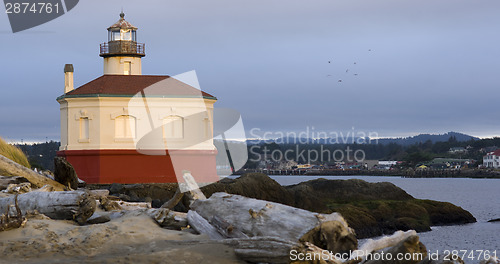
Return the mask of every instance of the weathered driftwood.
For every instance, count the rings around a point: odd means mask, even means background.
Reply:
[[[389,248],[382,249],[382,250],[376,252],[385,252],[385,254],[392,256],[397,256],[399,253],[403,256],[410,256],[412,259],[405,259],[404,262],[395,258],[391,260],[374,258],[367,259],[360,263],[369,264],[388,264],[411,263],[418,263],[422,261],[427,255],[427,250],[425,246],[419,241],[419,237],[416,235],[411,235],[400,241],[395,245]]]
[[[117,201],[118,205],[124,210],[130,210],[145,209],[149,209],[152,207],[150,202],[131,202],[121,201]]]
[[[106,196],[106,197],[103,196],[96,199],[98,199],[98,207],[106,211],[118,211],[124,209],[119,205],[119,201],[112,199],[110,199],[110,196]]]
[[[182,228],[187,228],[188,224],[187,215],[186,213],[173,211],[165,208],[151,208],[153,209],[148,209],[144,212],[151,216],[160,226],[168,229],[179,230],[184,229]]]
[[[53,186],[49,185],[46,185],[38,189],[32,190],[34,192],[51,192],[55,191]]]
[[[248,238],[248,236],[224,220],[219,217],[215,216],[209,221],[202,217],[195,211],[190,210],[187,215],[187,219],[190,226],[200,234],[205,234],[209,236],[209,238],[217,240],[227,238]]]
[[[100,224],[108,222],[111,220],[110,213],[108,212],[100,212],[96,211],[91,217],[87,219],[86,223],[89,224]]]
[[[184,195],[184,194],[179,187],[177,189],[173,197],[168,201],[164,203],[161,207],[161,208],[170,209],[174,208],[181,200]]]
[[[23,216],[21,211],[18,205],[17,195],[15,195],[14,200],[14,205],[16,212],[17,213],[13,216],[10,215],[10,209],[11,205],[7,206],[6,213],[7,214],[1,215],[0,216],[0,231],[4,231],[21,227],[26,223],[26,218],[24,217]]]
[[[56,191],[63,191],[67,189],[65,186],[57,182],[35,172],[7,158],[0,154],[0,167],[4,170],[10,174],[23,177],[27,179],[31,183],[33,187],[39,188],[45,185],[52,185]]]
[[[220,243],[232,247],[239,258],[250,263],[287,263],[300,264],[310,263],[333,264],[340,264],[343,262],[335,260],[333,261],[328,260],[315,262],[304,261],[302,262],[298,261],[298,262],[291,261],[291,251],[295,254],[302,254],[315,253],[319,255],[324,254],[324,250],[306,242],[304,243],[298,243],[274,237],[264,237],[238,238],[215,240],[205,240],[201,239],[193,240],[185,240],[169,241],[176,245],[198,245]]]
[[[353,230],[349,228],[342,216],[336,213],[326,215],[312,212],[276,203],[223,193],[214,193],[209,199],[203,200],[197,200],[191,205],[191,209],[197,212],[208,223],[207,219],[211,219],[217,216],[244,233],[250,237],[268,236],[273,237],[278,237],[290,241],[295,241],[309,242],[326,249],[338,252],[353,250],[357,247],[357,242]]]
[[[99,199],[103,197],[106,197],[106,199],[109,195],[109,190],[105,189],[98,189],[94,190],[88,190],[89,194],[95,198],[95,199]]]
[[[190,226],[199,233],[202,234],[206,234],[210,239],[217,240],[221,240],[225,238],[218,232],[216,228],[209,223],[206,219],[199,215],[196,211],[190,210],[187,214],[187,219]]]
[[[248,238],[248,236],[244,233],[220,217],[218,216],[214,216],[209,222],[210,224],[216,228],[218,232],[226,238]]]
[[[0,190],[4,190],[8,188],[10,186],[8,185],[14,184],[26,183],[30,182],[26,179],[22,177],[16,176],[0,176]]]
[[[62,192],[31,192],[18,195],[18,202],[20,210],[25,214],[29,211],[36,211],[53,219],[57,219],[74,220],[81,224],[85,223],[88,218],[93,214],[96,209],[96,203],[94,199],[92,199],[88,193],[81,191],[64,191]],[[14,204],[14,196],[0,199],[0,212],[6,211],[9,207],[9,205]]]
[[[324,249],[317,246],[311,243],[307,242],[302,242],[299,247],[294,247],[290,252],[290,258],[292,264],[316,263],[325,264],[357,264],[357,262],[343,262],[343,260],[337,258],[334,254],[330,255]],[[300,253],[305,254],[301,256],[312,256],[313,260],[308,260],[307,261],[307,257],[304,257],[305,262],[299,258]]]
[[[199,186],[194,178],[189,171],[183,171],[183,176],[184,182],[180,182],[179,184],[179,188],[181,192],[181,193],[185,193],[189,200],[189,205],[191,205],[194,201],[199,200],[205,200],[206,198],[202,191],[199,188]]]
[[[253,237],[244,239],[240,238],[222,240],[221,242],[234,248],[236,255],[243,260],[254,263],[290,263],[290,251],[294,248],[299,248],[299,244],[291,241],[274,237]]]
[[[3,192],[13,194],[18,194],[30,192],[32,189],[31,190],[31,185],[29,182],[25,182],[23,183],[13,184],[9,184],[6,189],[1,192]]]

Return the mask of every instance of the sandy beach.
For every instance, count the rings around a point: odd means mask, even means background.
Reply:
[[[82,263],[235,263],[245,263],[237,259],[232,248],[209,240],[205,235],[195,235],[185,231],[178,231],[163,229],[150,217],[138,211],[128,211],[122,216],[102,224],[80,226],[73,221],[59,220],[53,220],[41,215],[30,217],[27,222],[26,227],[2,232],[0,236],[0,263],[67,263],[71,262]]]

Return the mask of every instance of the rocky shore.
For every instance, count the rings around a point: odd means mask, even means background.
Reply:
[[[0,177],[0,211],[6,213],[0,215],[0,263],[259,263],[379,264],[391,263],[410,264],[455,264],[464,263],[458,256],[430,255],[414,229],[426,230],[430,225],[468,223],[476,220],[467,211],[448,203],[415,199],[403,190],[389,183],[368,183],[360,180],[332,181],[320,179],[284,187],[263,174],[248,174],[234,180],[229,179],[199,188],[189,172],[185,173],[186,182],[183,187],[176,184],[93,185],[72,187],[66,176],[58,175],[59,182],[31,172],[17,164],[9,163],[13,175],[22,175],[27,177]],[[359,246],[358,238],[389,233],[393,234],[377,239],[369,239]],[[500,264],[498,259],[481,260],[481,264]],[[392,258],[405,258],[388,260],[388,255]],[[179,190],[187,188],[185,194]]]
[[[377,183],[370,183],[360,180],[333,180],[317,179],[290,186],[282,186],[265,174],[257,173],[248,173],[236,179],[227,178],[222,181],[200,188],[208,198],[215,192],[222,192],[275,202],[319,213],[327,213],[338,212],[342,214],[351,227],[355,230],[358,239],[390,234],[398,230],[415,230],[419,232],[430,231],[431,226],[473,223],[477,220],[467,211],[450,203],[416,199],[397,186],[387,182]],[[159,206],[173,195],[176,189],[176,184],[153,184],[122,185],[114,184],[105,187],[109,189],[111,194],[132,202],[143,201],[153,201],[153,205]],[[187,202],[184,198],[183,203],[178,205],[175,209],[181,211],[187,211]],[[94,188],[98,186],[88,186]]]

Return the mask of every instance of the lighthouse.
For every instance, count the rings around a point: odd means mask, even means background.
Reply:
[[[141,60],[145,55],[145,44],[138,42],[138,28],[125,20],[125,16],[122,12],[118,21],[107,28],[108,41],[100,45],[99,56],[103,58],[103,75],[74,89],[73,75],[79,68],[67,63],[64,68],[64,93],[56,99],[60,105],[61,129],[61,145],[57,155],[64,158],[73,165],[79,178],[89,183],[107,184],[112,183],[159,183],[178,182],[185,171],[189,171],[200,184],[218,181],[215,159],[217,152],[213,142],[213,110],[217,97],[200,90],[180,77],[165,75],[142,75]]]

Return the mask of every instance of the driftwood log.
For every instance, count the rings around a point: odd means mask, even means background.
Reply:
[[[183,171],[183,176],[184,182],[179,182],[179,188],[181,193],[185,193],[185,194],[189,201],[189,205],[191,205],[194,201],[199,200],[205,200],[206,198],[202,191],[199,189],[199,185],[198,184],[192,175],[189,171]]]
[[[312,262],[306,261],[302,262],[298,261],[291,261],[292,259],[291,253],[302,254],[318,254],[320,257],[324,250],[306,242],[304,243],[298,243],[274,237],[254,237],[250,238],[237,238],[217,240],[187,240],[171,241],[178,245],[193,245],[218,243],[227,245],[233,248],[238,258],[251,263],[284,263],[303,264],[307,263],[336,264],[341,264],[341,261],[322,260],[317,262]]]
[[[0,154],[0,166],[2,169],[10,174],[23,177],[27,179],[31,183],[32,187],[39,188],[45,185],[49,185],[53,186],[56,191],[63,191],[67,189],[65,186],[57,182],[35,172],[30,169],[23,166],[7,158]]]
[[[170,209],[174,208],[182,199],[184,195],[184,194],[179,187],[177,189],[173,197],[162,205],[161,208]]]
[[[239,258],[252,263],[290,263],[290,251],[295,248],[299,248],[299,244],[297,243],[274,237],[252,237],[254,238],[238,239],[226,239],[221,242],[234,248],[235,253]]]
[[[187,214],[187,219],[190,226],[199,233],[207,235],[210,239],[216,240],[220,240],[224,239],[223,235],[218,232],[216,228],[209,223],[206,219],[199,215],[196,211],[190,210]]]
[[[214,193],[209,199],[203,200],[197,200],[191,205],[191,209],[195,211],[208,223],[215,229],[214,225],[209,222],[214,222],[214,219],[222,219],[234,229],[239,230],[250,237],[258,237],[262,236],[271,237],[277,237],[288,241],[297,242],[309,242],[317,246],[331,251],[335,253],[340,252],[346,252],[357,248],[357,241],[353,230],[349,228],[342,216],[336,213],[330,214],[324,214],[314,213],[309,211],[288,206],[282,204],[249,198],[237,195],[232,195],[225,193]],[[188,220],[189,224],[202,233],[207,231],[200,231],[188,212]],[[224,232],[217,231],[220,234]],[[196,219],[200,223],[200,219]]]
[[[211,225],[215,227],[220,234],[221,234],[226,238],[248,238],[248,236],[244,233],[220,217],[216,216],[214,216],[210,221]]]
[[[26,179],[22,177],[16,176],[0,176],[0,191],[6,189],[12,184],[28,183],[30,182]]]
[[[26,223],[26,218],[24,217],[23,216],[21,211],[18,205],[17,194],[14,198],[14,205],[16,212],[14,216],[11,216],[10,211],[10,205],[6,208],[6,213],[2,215],[0,215],[0,231],[4,231],[21,227]]]
[[[96,211],[96,202],[87,192],[79,191],[47,192],[38,192],[34,191],[27,193],[18,195],[17,197],[19,208],[24,215],[28,212],[36,211],[53,219],[64,220],[74,220],[83,225],[89,217]],[[15,203],[15,196],[5,197],[0,199],[0,212],[4,212],[11,207],[9,206]]]
[[[183,228],[187,228],[188,224],[187,215],[186,213],[173,211],[165,208],[151,208],[153,209],[148,209],[144,212],[151,216],[160,226],[168,229],[177,230],[182,230]]]

